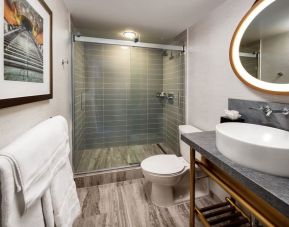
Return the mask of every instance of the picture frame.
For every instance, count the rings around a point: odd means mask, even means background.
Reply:
[[[0,16],[2,16],[2,23],[0,23],[0,37],[2,45],[0,45],[0,109],[13,106],[34,102],[51,99],[53,98],[53,86],[52,43],[52,27],[53,23],[52,12],[44,0],[2,0],[0,8]]]

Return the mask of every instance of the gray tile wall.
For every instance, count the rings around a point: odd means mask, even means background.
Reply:
[[[170,101],[166,101],[166,105],[164,107],[164,143],[172,150],[178,155],[180,155],[179,150],[179,139],[178,126],[184,124],[185,124],[185,55],[179,51],[166,52],[168,55],[163,57],[163,87],[165,92],[174,94],[174,99]],[[178,45],[184,45],[186,42],[186,32],[179,34],[176,40],[173,44]],[[170,59],[172,55],[174,59]]]
[[[184,94],[184,56],[179,54],[181,53],[176,51],[171,54],[175,57],[172,59],[170,59],[170,54],[164,58],[164,90],[166,93],[170,93],[174,94],[174,100],[167,100],[164,110],[164,141],[175,153],[179,155],[179,145],[178,126],[184,123],[185,119],[184,118],[184,107],[185,103]]]
[[[80,75],[75,76],[76,88],[75,107],[76,123],[75,144],[76,150],[137,144],[146,144],[163,143],[179,156],[178,125],[185,123],[185,55],[180,55],[180,52],[172,52],[174,58],[170,60],[170,51],[168,51],[169,56],[163,56],[163,50],[140,48],[124,48],[119,46],[92,44],[87,43],[82,46],[77,42],[75,62],[75,73]],[[168,93],[173,93],[175,97],[172,101],[161,99],[156,97],[156,92],[164,91]],[[178,36],[172,44],[178,45],[182,45],[186,43],[186,34],[185,32]],[[81,94],[83,94],[83,111],[81,111],[80,106]],[[81,151],[73,159],[79,159]],[[83,93],[83,87],[85,87],[85,93]]]
[[[74,144],[73,167],[77,167],[83,152],[84,144],[84,135],[85,115],[84,108],[82,108],[82,102],[84,97],[85,87],[85,75],[84,52],[84,47],[82,43],[74,43],[74,62],[73,66],[74,76],[74,128]]]
[[[86,112],[85,123],[85,148],[87,149],[91,148],[106,147],[120,145],[125,145],[126,139],[126,92],[128,85],[128,76],[130,72],[130,63],[129,65],[130,54],[128,50],[121,49],[120,47],[103,45],[89,44],[85,44],[85,55],[86,73],[85,77],[86,91],[86,97],[85,108]]]
[[[163,101],[156,97],[156,93],[163,90],[163,66],[162,51],[158,50],[139,48],[131,48],[131,72],[130,87],[128,90],[128,101],[129,103],[127,108],[128,120],[128,144],[141,144],[146,143],[151,144],[158,143],[163,141]]]
[[[162,84],[163,66],[162,51],[138,48],[124,48],[117,46],[90,44],[85,44],[85,84],[86,88],[85,97],[85,149],[91,148],[106,147],[136,144],[157,143],[163,141],[163,104],[155,95],[157,91],[161,91],[163,86]]]

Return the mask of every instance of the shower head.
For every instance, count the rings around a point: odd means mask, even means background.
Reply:
[[[80,37],[81,35],[81,33],[80,32],[76,32],[74,35],[77,37]]]
[[[175,59],[174,58],[174,57],[172,53],[172,50],[169,58],[169,60]]]
[[[167,56],[168,56],[168,55],[167,51],[163,51],[163,55],[164,57]]]

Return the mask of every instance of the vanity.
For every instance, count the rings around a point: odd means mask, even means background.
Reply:
[[[233,197],[221,204],[215,206],[215,208],[220,208],[226,211],[229,204],[233,213],[240,213],[243,217],[239,218],[240,223],[250,223],[250,216],[238,208],[237,204],[244,208],[257,218],[260,222],[266,226],[289,226],[289,178],[280,177],[257,171],[243,166],[232,161],[219,152],[216,146],[216,131],[203,132],[182,135],[182,140],[186,142],[191,148],[191,170],[190,181],[191,185],[190,214],[190,226],[194,226],[194,218],[196,215],[205,226],[210,226],[216,222],[209,221],[211,216],[205,214],[211,207],[200,209],[195,206],[195,188],[194,184],[195,180],[195,164],[199,166],[205,173],[228,193]],[[196,160],[195,155],[197,150],[202,156],[202,160]],[[238,226],[238,222],[237,224],[230,226]]]
[[[238,110],[246,123],[230,123],[225,126],[217,124],[216,131],[202,132],[182,135],[181,139],[190,146],[190,227],[194,226],[195,215],[205,227],[217,225],[222,226],[255,226],[260,223],[264,226],[272,226],[285,227],[289,226],[289,104],[258,102],[259,101],[229,100],[228,110]],[[288,14],[289,0],[256,0],[252,7],[241,20],[237,27],[231,40],[229,56],[232,69],[240,81],[252,89],[271,95],[289,95],[289,68],[288,64],[289,54],[288,48],[289,38],[289,19]],[[222,188],[228,195],[222,202],[208,207],[198,208],[195,202],[195,166],[197,166]],[[196,151],[202,155],[201,161],[196,159]]]
[[[239,111],[245,123],[230,123],[225,126],[217,124],[216,131],[202,132],[182,135],[181,139],[190,146],[190,227],[194,226],[195,215],[204,226],[255,226],[260,223],[264,226],[276,226],[285,227],[289,226],[289,104],[259,102],[257,101],[237,100],[229,99],[228,109]],[[289,21],[288,13],[289,5],[289,0],[256,0],[256,1],[237,26],[231,41],[229,54],[231,67],[238,79],[247,86],[260,92],[272,95],[289,95],[289,69],[288,65]],[[195,166],[199,167],[209,178],[217,183],[228,195],[222,202],[208,207],[198,208],[195,202]],[[201,160],[196,159],[196,152],[201,154]]]

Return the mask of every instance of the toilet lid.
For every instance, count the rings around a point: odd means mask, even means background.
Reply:
[[[141,166],[145,171],[150,172],[156,174],[175,174],[182,171],[185,167],[183,163],[180,161],[176,155],[156,155],[145,159],[145,160],[142,161]]]

